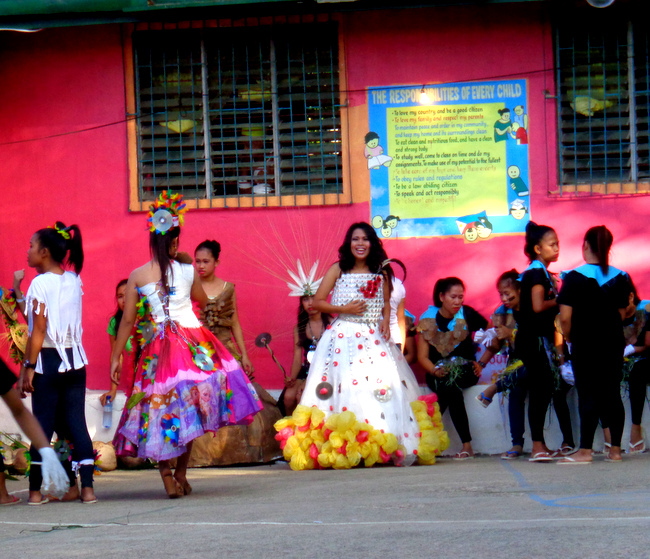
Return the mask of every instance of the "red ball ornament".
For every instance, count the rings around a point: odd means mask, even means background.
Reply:
[[[375,332],[375,330],[371,328],[370,330],[369,328],[369,333],[372,334],[376,333]]]

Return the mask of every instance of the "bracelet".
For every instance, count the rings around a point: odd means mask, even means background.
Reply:
[[[487,363],[482,361],[478,361],[477,363],[483,370],[487,365]]]
[[[23,298],[17,298],[15,299],[16,303],[20,303],[25,302],[25,299]]]

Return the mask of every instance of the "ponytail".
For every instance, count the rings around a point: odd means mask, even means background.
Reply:
[[[497,280],[496,285],[497,289],[502,282],[507,282],[511,284],[518,289],[520,288],[519,272],[515,268],[505,272],[501,274]]]
[[[539,225],[531,220],[526,226],[524,252],[531,263],[539,257],[535,251],[535,247],[540,244],[543,237],[549,232],[555,232],[552,227],[545,225]]]
[[[585,234],[584,241],[589,247],[593,254],[597,257],[599,265],[603,273],[607,274],[609,267],[609,254],[613,241],[613,234],[603,225],[591,227]]]
[[[84,260],[82,237],[79,227],[76,225],[67,226],[58,220],[53,227],[44,228],[39,230],[35,233],[42,248],[47,248],[50,253],[51,258],[58,264],[62,266],[71,266],[78,275],[82,271]]]
[[[169,252],[172,242],[180,236],[180,227],[172,227],[163,235],[159,234],[155,231],[150,233],[150,252],[153,260],[159,265],[161,273],[161,281],[164,293],[168,294],[167,272],[171,267],[172,258],[170,257]]]

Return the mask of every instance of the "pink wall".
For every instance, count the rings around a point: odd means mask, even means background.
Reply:
[[[107,388],[108,341],[104,329],[114,307],[113,294],[115,283],[148,258],[144,213],[128,213],[125,110],[121,30],[118,26],[95,26],[70,29],[53,29],[29,35],[0,33],[0,120],[4,125],[0,144],[0,181],[6,199],[1,217],[0,284],[10,287],[13,270],[24,267],[28,238],[37,229],[58,220],[79,224],[84,234],[87,259],[83,275],[85,286],[84,339],[89,358],[89,387]],[[631,271],[643,296],[650,297],[650,276],[644,264],[647,251],[639,224],[650,211],[650,197],[558,201],[544,195],[556,176],[554,156],[554,101],[544,99],[544,90],[553,90],[551,36],[540,6],[511,5],[366,12],[344,16],[343,29],[351,107],[349,146],[351,154],[361,153],[366,118],[365,87],[370,86],[492,79],[505,75],[528,79],[531,153],[532,218],[556,227],[564,247],[556,271],[580,263],[580,238],[587,227],[605,222],[615,233],[614,264]],[[180,248],[190,251],[207,236],[221,241],[223,248],[220,276],[237,283],[240,315],[259,381],[268,388],[281,387],[281,375],[264,350],[253,347],[252,341],[259,332],[268,331],[275,337],[272,346],[287,369],[291,362],[291,334],[298,300],[288,298],[284,270],[297,257],[310,261],[320,257],[322,270],[333,261],[345,229],[352,221],[370,218],[367,200],[352,205],[326,208],[229,210],[206,210],[189,213]],[[385,242],[390,255],[401,258],[409,268],[407,308],[419,315],[429,303],[433,283],[440,276],[458,275],[468,283],[467,302],[489,315],[496,302],[493,280],[505,269],[525,267],[522,236],[497,238],[471,245],[459,239],[396,239]],[[368,198],[367,171],[353,161],[352,178]],[[67,133],[109,123],[116,124],[81,133]]]

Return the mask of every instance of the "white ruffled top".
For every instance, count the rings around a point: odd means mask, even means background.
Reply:
[[[43,305],[43,313],[47,319],[46,334],[43,347],[55,348],[61,358],[59,372],[63,372],[73,369],[79,369],[88,363],[82,343],[82,282],[78,275],[67,270],[61,275],[49,272],[38,275],[31,283],[26,296],[26,307],[28,311],[28,322],[29,334],[32,334],[34,323],[34,315],[39,314]],[[39,353],[35,369],[36,373],[43,373],[41,357]],[[72,348],[73,361],[71,365],[66,353],[66,348]]]

